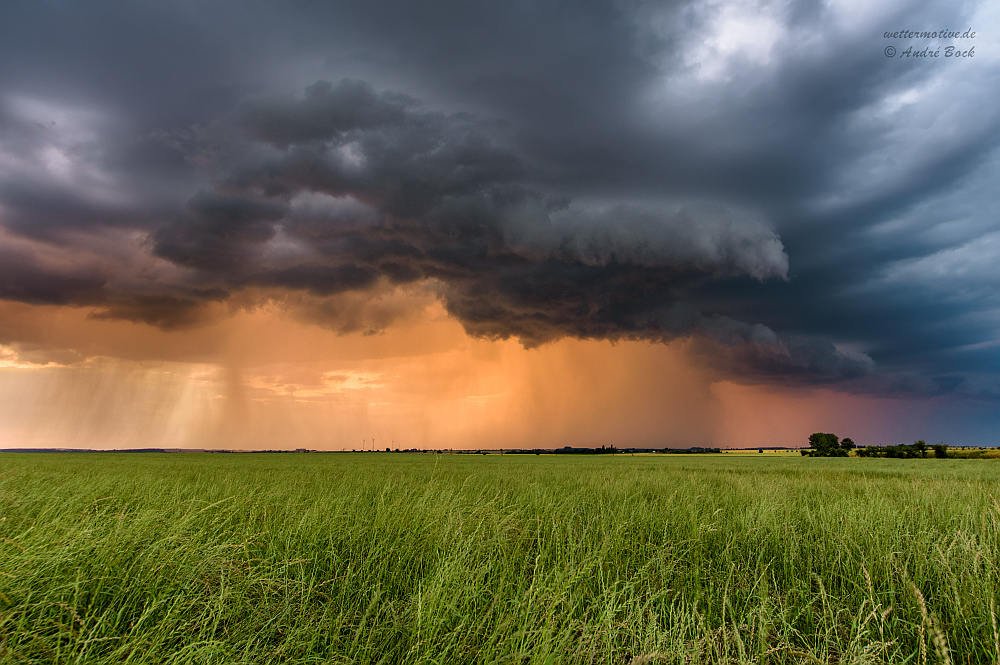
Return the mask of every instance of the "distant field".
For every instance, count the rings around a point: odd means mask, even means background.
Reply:
[[[996,602],[1000,586],[1000,463],[989,460],[815,459],[769,453],[732,455],[567,456],[348,454],[219,455],[199,454],[0,454],[0,661],[4,663],[876,663],[986,663],[1000,660]]]

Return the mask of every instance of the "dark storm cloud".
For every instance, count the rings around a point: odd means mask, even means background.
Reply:
[[[262,200],[230,199],[211,205],[224,213],[207,219],[202,195],[191,202],[192,218],[157,233],[156,252],[176,263],[204,271],[236,288],[246,284],[307,290],[320,296],[373,286],[380,276],[394,282],[429,278],[440,280],[446,307],[475,335],[496,338],[518,337],[528,347],[563,337],[666,340],[695,332],[687,318],[671,314],[692,286],[704,280],[750,275],[760,280],[784,276],[787,261],[775,233],[759,221],[735,218],[719,205],[657,210],[633,205],[585,206],[529,188],[531,169],[520,155],[489,138],[480,122],[468,115],[431,112],[409,97],[377,92],[364,82],[345,80],[337,84],[320,82],[309,87],[301,98],[275,98],[245,103],[235,117],[249,138],[274,145],[276,152],[260,154],[260,164],[244,165],[218,187]],[[289,265],[268,266],[262,251],[284,213],[268,201],[287,201],[295,212],[297,195],[312,193],[312,210],[290,213],[280,225],[283,235],[321,257],[296,256]],[[711,331],[717,324],[706,318],[699,326]],[[328,203],[326,216],[317,201]]]
[[[13,178],[0,187],[0,203],[5,211],[5,228],[22,236],[59,243],[67,233],[71,235],[83,231],[114,227],[122,228],[149,227],[164,220],[155,210],[140,210],[120,202],[95,199],[80,191],[39,180],[18,180]]]
[[[331,296],[426,281],[473,335],[520,338],[529,347],[564,336],[666,340],[691,336],[708,362],[751,380],[836,381],[851,391],[992,394],[998,356],[989,241],[1000,115],[987,101],[998,91],[991,42],[977,42],[981,60],[907,62],[884,57],[882,32],[899,25],[960,27],[986,16],[980,5],[853,8],[812,2],[735,4],[606,2],[577,3],[351,2],[240,6],[168,3],[154,7],[89,2],[64,12],[25,3],[0,30],[0,73],[8,83],[0,116],[0,218],[8,235],[69,252],[86,235],[144,233],[147,241],[111,258],[96,250],[80,265],[15,248],[3,272],[4,298],[103,306],[102,314],[176,326],[205,303],[249,287]],[[168,266],[152,277],[131,278],[140,255],[147,251]]]
[[[101,319],[128,319],[168,328],[192,324],[199,320],[201,311],[206,303],[222,300],[229,294],[219,288],[202,288],[134,283],[128,289],[115,285],[115,272],[124,272],[110,261],[96,260],[90,257],[81,259],[57,253],[53,255],[5,244],[0,246],[0,299],[42,305],[93,306],[92,316]]]
[[[345,80],[335,86],[327,81],[320,81],[306,88],[302,100],[281,97],[244,103],[239,114],[240,123],[250,136],[285,149],[291,144],[330,140],[352,131],[362,131],[426,120],[432,122],[440,116],[412,117],[408,110],[418,106],[417,101],[405,95],[388,93],[379,94],[369,85],[360,81]],[[422,134],[421,127],[416,127],[417,132]]]
[[[188,213],[183,220],[160,229],[155,236],[157,254],[177,264],[211,273],[228,274],[239,272],[253,257],[246,251],[248,246],[259,245],[271,239],[275,235],[274,223],[283,217],[285,206],[267,201],[257,201],[243,197],[201,192],[188,201]]]
[[[0,298],[35,304],[96,304],[104,301],[104,289],[108,276],[97,269],[91,268],[54,270],[50,267],[37,264],[33,257],[10,251],[5,247],[0,249]]]
[[[351,195],[362,200],[375,199],[386,213],[408,218],[427,214],[447,197],[471,196],[490,187],[502,186],[525,174],[518,156],[492,143],[468,114],[447,114],[425,111],[412,99],[398,94],[378,93],[362,81],[343,80],[337,86],[323,80],[308,87],[302,99],[278,99],[245,104],[237,119],[249,136],[275,145],[283,151],[262,164],[245,167],[228,180],[235,187],[256,189],[271,197],[303,190],[324,192],[333,196]]]

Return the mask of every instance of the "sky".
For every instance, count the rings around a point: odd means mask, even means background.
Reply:
[[[0,14],[0,447],[315,449],[403,448],[801,446],[814,431],[831,431],[866,446],[924,440],[955,445],[1000,445],[1000,223],[995,182],[1000,181],[1000,6],[982,2],[718,1],[353,2],[12,0]]]

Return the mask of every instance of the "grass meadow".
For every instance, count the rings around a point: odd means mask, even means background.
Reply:
[[[983,663],[1000,661],[996,600],[1000,589],[1000,463],[989,460],[812,459],[786,455],[504,456],[377,454],[0,454],[0,663],[915,663]]]

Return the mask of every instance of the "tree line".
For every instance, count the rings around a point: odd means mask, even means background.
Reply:
[[[870,446],[858,447],[852,439],[846,437],[842,440],[837,436],[831,433],[815,433],[809,436],[809,448],[801,451],[802,456],[821,457],[847,457],[851,450],[855,450],[855,454],[860,457],[905,458],[926,458],[930,449],[936,458],[948,458],[948,446],[942,443],[928,446],[924,440],[918,440],[911,444],[904,444],[889,446]]]

